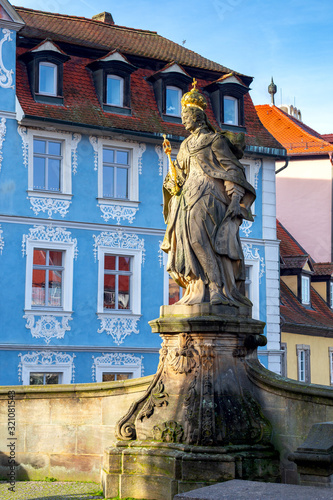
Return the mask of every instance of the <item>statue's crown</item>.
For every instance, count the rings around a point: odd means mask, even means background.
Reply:
[[[181,99],[181,103],[182,109],[184,109],[189,106],[200,108],[200,109],[205,110],[207,106],[207,103],[205,97],[201,94],[199,92],[196,87],[197,83],[196,79],[194,78],[193,77],[192,89],[188,92],[183,95]]]

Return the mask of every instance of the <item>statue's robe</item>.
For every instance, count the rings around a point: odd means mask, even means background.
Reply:
[[[190,280],[201,279],[206,285],[213,281],[220,287],[226,284],[225,268],[221,264],[221,256],[238,263],[235,281],[245,280],[243,256],[239,235],[239,226],[244,218],[253,222],[250,207],[255,198],[255,190],[246,180],[244,168],[231,150],[230,143],[221,133],[213,133],[205,127],[183,141],[174,164],[177,172],[177,184],[181,186],[180,194],[171,195],[170,173],[166,177],[163,188],[164,196],[164,215],[167,227],[162,247],[168,254],[167,270],[180,286],[186,286]],[[225,217],[231,199],[226,190],[226,183],[230,194],[230,186],[236,185],[243,194],[240,200],[241,217]]]

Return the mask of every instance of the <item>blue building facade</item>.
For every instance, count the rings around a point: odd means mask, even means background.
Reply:
[[[51,14],[20,8],[15,9],[5,0],[0,1],[0,313],[1,322],[0,345],[0,385],[97,382],[149,375],[156,371],[160,338],[152,332],[147,322],[159,316],[159,306],[176,300],[179,292],[165,271],[166,260],[160,248],[165,228],[162,212],[162,183],[167,170],[167,160],[162,150],[163,133],[167,134],[175,154],[186,134],[179,117],[178,101],[195,77],[209,102],[209,118],[217,129],[246,133],[246,148],[243,160],[248,179],[256,188],[255,221],[242,224],[241,233],[247,269],[247,292],[254,305],[253,316],[266,322],[268,345],[262,353],[261,361],[276,372],[280,363],[278,248],[275,224],[275,159],[285,152],[260,124],[248,93],[249,77],[232,73],[226,68],[196,55],[195,65],[190,64],[188,50],[159,37],[152,55],[147,48],[152,32],[116,27],[110,15],[93,20]]]

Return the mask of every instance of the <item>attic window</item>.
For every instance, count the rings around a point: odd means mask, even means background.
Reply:
[[[69,60],[69,56],[64,53],[56,44],[49,40],[44,41],[33,49],[23,54],[21,58],[26,64],[31,91],[35,101],[47,104],[63,104],[63,67],[65,62]]]
[[[234,125],[238,125],[239,121],[238,110],[239,112],[239,103],[237,98],[230,96],[224,96],[223,101],[223,122],[226,124]]]
[[[181,116],[181,103],[182,91],[180,88],[173,86],[166,86],[166,114],[168,115],[177,116]]]
[[[39,87],[38,89],[40,94],[55,96],[57,95],[57,65],[52,63],[46,62],[39,62]]]
[[[231,73],[221,77],[217,80],[206,86],[205,89],[210,95],[211,102],[215,116],[220,126],[225,129],[234,130],[234,127],[241,127],[240,131],[245,131],[244,124],[244,95],[249,91],[249,87],[236,75]]]
[[[302,304],[307,305],[311,304],[310,303],[310,278],[311,277],[302,275],[301,280],[301,296]]]
[[[127,115],[131,115],[131,95],[130,91],[131,83],[131,75],[136,69],[123,55],[116,51],[109,53],[105,56],[89,64],[88,66],[92,72],[97,95],[104,111],[118,114]]]
[[[115,75],[107,75],[106,88],[106,105],[110,105],[123,107],[124,97],[124,79],[119,76]]]

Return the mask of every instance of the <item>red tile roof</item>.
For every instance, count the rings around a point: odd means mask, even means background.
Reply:
[[[63,85],[64,105],[43,104],[35,101],[30,90],[26,66],[20,59],[17,63],[17,95],[25,116],[110,129],[118,129],[159,135],[163,133],[183,137],[188,135],[182,124],[165,122],[158,110],[152,85],[146,79],[156,71],[142,67],[134,71],[131,76],[131,116],[104,111],[97,97],[91,72],[86,66],[95,60],[95,54],[90,58],[77,56],[69,52],[70,58],[64,65]],[[208,76],[211,70],[211,81],[198,79],[198,88],[202,89],[216,79],[217,74],[229,73],[230,69],[213,62],[150,31],[139,30],[107,24],[102,22],[83,18],[49,13],[18,7],[17,11],[26,23],[19,36],[31,38],[37,43],[47,38],[60,45],[65,42],[83,47],[103,49],[105,54],[118,49],[125,57],[139,55],[158,59],[169,63],[174,61],[185,66],[190,73],[191,68],[202,68]],[[244,96],[246,136],[246,145],[252,147],[278,149],[283,153],[281,146],[261,124],[249,94]],[[208,98],[207,116],[214,127],[219,128]],[[17,49],[18,56],[24,54],[28,49],[22,46]]]
[[[327,262],[325,263],[314,263],[313,265],[316,277],[317,276],[332,276],[333,274],[333,263]]]
[[[281,302],[280,306],[281,326],[283,331],[291,333],[298,333],[318,335],[333,335],[333,312],[323,299],[312,286],[310,290],[311,304],[310,308],[303,305],[284,282],[280,278],[280,296]],[[311,268],[312,265],[315,271],[314,275],[326,274],[327,270],[333,272],[333,263],[320,263],[318,264],[311,262],[311,258],[278,220],[277,223],[277,236],[280,241],[280,253],[283,262],[281,269],[302,268],[308,259]]]
[[[333,142],[333,133],[329,134],[322,134],[321,137],[326,141],[332,144]]]
[[[306,254],[303,255],[295,256],[294,255],[290,256],[283,256],[283,264],[281,264],[281,269],[302,269],[309,259],[309,256]]]
[[[281,306],[280,304],[281,326],[283,331],[291,333],[304,333],[321,334],[319,333],[333,335],[333,312],[330,308],[317,292],[311,286],[311,308],[305,308],[299,301],[286,284],[281,280],[280,286]]]
[[[308,256],[307,252],[303,248],[293,237],[281,223],[277,219],[277,237],[280,242],[280,254],[285,261],[285,257],[296,256],[294,257],[304,256],[304,255]]]
[[[328,152],[333,152],[333,145],[323,139],[321,135],[300,121],[284,112],[276,106],[266,105],[257,105],[256,110],[262,123],[268,130],[287,150],[288,155],[316,155]]]
[[[147,57],[169,62],[176,61],[182,65],[220,72],[230,72],[231,70],[163,37],[152,31],[131,28],[115,25],[111,25],[100,21],[74,16],[46,12],[20,7],[14,7],[26,24],[19,34],[25,37],[43,39],[51,37],[55,41],[110,51],[116,49],[126,54]]]

